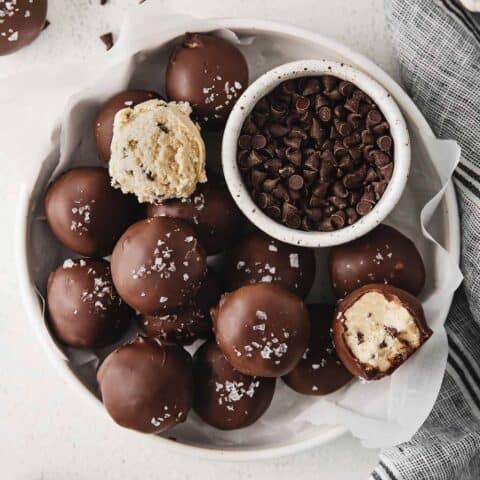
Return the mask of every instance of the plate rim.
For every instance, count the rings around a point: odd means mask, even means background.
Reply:
[[[88,390],[78,379],[68,365],[68,360],[54,342],[43,323],[38,321],[38,314],[42,312],[31,281],[27,258],[28,215],[31,202],[31,192],[26,183],[20,187],[15,233],[17,278],[23,303],[29,321],[52,363],[60,374],[102,417],[106,421],[111,421],[105,414],[101,401]],[[394,95],[402,110],[406,111],[423,134],[434,136],[433,132],[417,106],[396,81],[380,67],[367,57],[338,41],[304,28],[285,23],[246,17],[235,18],[231,17],[216,17],[208,19],[221,27],[233,30],[245,30],[276,34],[286,34],[321,45],[340,54],[358,64]],[[249,461],[253,459],[269,459],[294,454],[332,441],[349,432],[346,427],[332,425],[324,432],[290,444],[271,447],[246,448],[238,450],[204,447],[175,442],[159,436],[147,435],[132,431],[127,432],[131,435],[152,443],[152,447],[161,445],[168,450],[178,453],[183,453],[207,460],[226,461]],[[446,249],[455,256],[458,264],[460,256],[460,227],[457,201],[452,181],[449,180],[444,196],[448,223]],[[172,39],[181,34],[185,29],[178,27],[171,30]],[[200,31],[209,31],[207,27]],[[449,307],[453,298],[451,294]],[[433,166],[438,169],[434,161]]]

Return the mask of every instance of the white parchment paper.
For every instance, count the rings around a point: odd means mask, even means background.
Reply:
[[[93,119],[100,105],[113,94],[128,87],[151,89],[162,92],[166,59],[179,36],[187,31],[212,31],[238,43],[249,63],[251,80],[278,64],[305,58],[335,58],[335,54],[299,39],[252,30],[235,33],[221,29],[216,23],[177,16],[167,16],[159,4],[148,2],[128,14],[116,44],[110,52],[81,65],[64,64],[2,80],[0,84],[0,103],[4,115],[0,116],[0,153],[2,161],[14,166],[17,175],[32,193],[27,254],[34,288],[43,296],[48,274],[67,257],[74,256],[59,245],[47,227],[42,210],[42,198],[48,181],[59,172],[75,165],[99,165],[94,148],[92,130]],[[366,383],[355,380],[337,392],[322,398],[297,395],[279,380],[271,408],[255,425],[236,432],[222,432],[205,425],[192,412],[187,423],[167,433],[186,443],[209,446],[263,446],[310,434],[317,425],[344,425],[367,446],[386,447],[408,440],[418,430],[433,406],[442,381],[448,350],[443,322],[445,310],[462,277],[455,260],[435,239],[446,240],[448,228],[439,207],[445,187],[459,159],[460,152],[455,142],[423,137],[414,124],[409,123],[413,153],[413,165],[407,188],[399,204],[387,221],[413,239],[421,252],[427,266],[427,284],[421,296],[428,322],[435,333],[426,345],[392,376],[381,381]],[[110,349],[95,352],[58,348],[58,355],[69,360],[79,380],[96,393],[95,370],[100,360]],[[318,249],[317,254],[317,279],[308,301],[333,300],[328,287],[325,249]],[[207,134],[207,164],[218,172],[220,162],[220,135]],[[39,315],[38,322],[45,322]]]

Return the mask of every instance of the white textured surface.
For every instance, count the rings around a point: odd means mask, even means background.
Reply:
[[[323,480],[333,478],[337,480],[366,479],[377,458],[377,452],[361,448],[356,440],[346,436],[331,444],[306,453],[273,461],[244,464],[212,463],[168,454],[160,449],[138,450],[135,444],[135,436],[97,415],[69,389],[53,369],[47,357],[29,330],[16,288],[13,258],[13,227],[18,184],[14,169],[9,169],[10,176],[0,175],[0,223],[3,227],[0,246],[4,253],[0,260],[0,297],[3,307],[0,313],[0,461],[2,465],[2,480],[39,479],[52,480],[68,478],[73,480],[148,479],[164,477],[170,479],[288,479],[295,478]],[[384,26],[382,0],[223,0],[146,0],[162,2],[168,9],[200,16],[249,16],[292,23],[336,38],[372,58],[390,73],[397,76]],[[112,0],[102,8],[97,0],[50,0],[48,17],[52,24],[33,45],[9,57],[0,57],[0,77],[35,65],[62,60],[78,61],[93,53],[102,53],[103,47],[97,36],[110,30],[115,31],[126,8],[137,4],[136,0]]]

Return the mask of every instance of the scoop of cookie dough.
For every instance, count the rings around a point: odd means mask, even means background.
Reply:
[[[112,178],[112,185],[125,193],[134,193],[140,201],[152,203],[168,199],[188,197],[193,193],[198,183],[206,182],[205,163],[205,146],[198,128],[190,118],[191,109],[188,103],[166,102],[155,98],[132,107],[120,110],[115,117],[109,171]]]

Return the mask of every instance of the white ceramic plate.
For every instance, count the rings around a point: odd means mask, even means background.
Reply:
[[[433,159],[429,158],[426,139],[434,134],[417,108],[396,82],[371,61],[337,42],[301,29],[271,22],[248,19],[218,19],[214,22],[243,35],[256,35],[256,44],[246,48],[257,48],[262,45],[274,49],[277,59],[274,63],[269,62],[269,51],[266,47],[261,65],[256,65],[257,70],[266,71],[281,63],[302,58],[324,58],[347,63],[367,72],[392,93],[405,116],[413,142],[413,161],[424,162],[434,177],[436,167]],[[53,363],[64,377],[97,412],[104,421],[109,421],[101,403],[92,388],[88,388],[87,378],[72,368],[68,359],[52,339],[43,320],[43,307],[36,293],[33,279],[38,271],[37,262],[41,262],[41,252],[32,253],[30,241],[34,225],[35,205],[38,201],[39,186],[47,182],[52,168],[39,161],[37,185],[23,188],[18,205],[17,243],[18,247],[17,262],[20,288],[32,327],[38,334]],[[159,447],[169,448],[177,452],[209,459],[235,461],[269,458],[293,453],[328,442],[345,432],[344,427],[320,426],[311,425],[289,438],[281,438],[270,436],[268,440],[253,442],[245,441],[241,446],[224,444],[220,447],[204,439],[182,438],[176,442],[157,436],[150,436],[132,432],[138,439],[140,449],[142,442],[154,442]],[[437,240],[458,259],[460,242],[457,203],[451,183],[429,229]],[[172,32],[172,39],[183,34],[183,30]],[[58,155],[58,151],[53,151],[49,157]],[[446,318],[447,308],[442,314]],[[278,61],[278,56],[282,57],[282,61]]]

